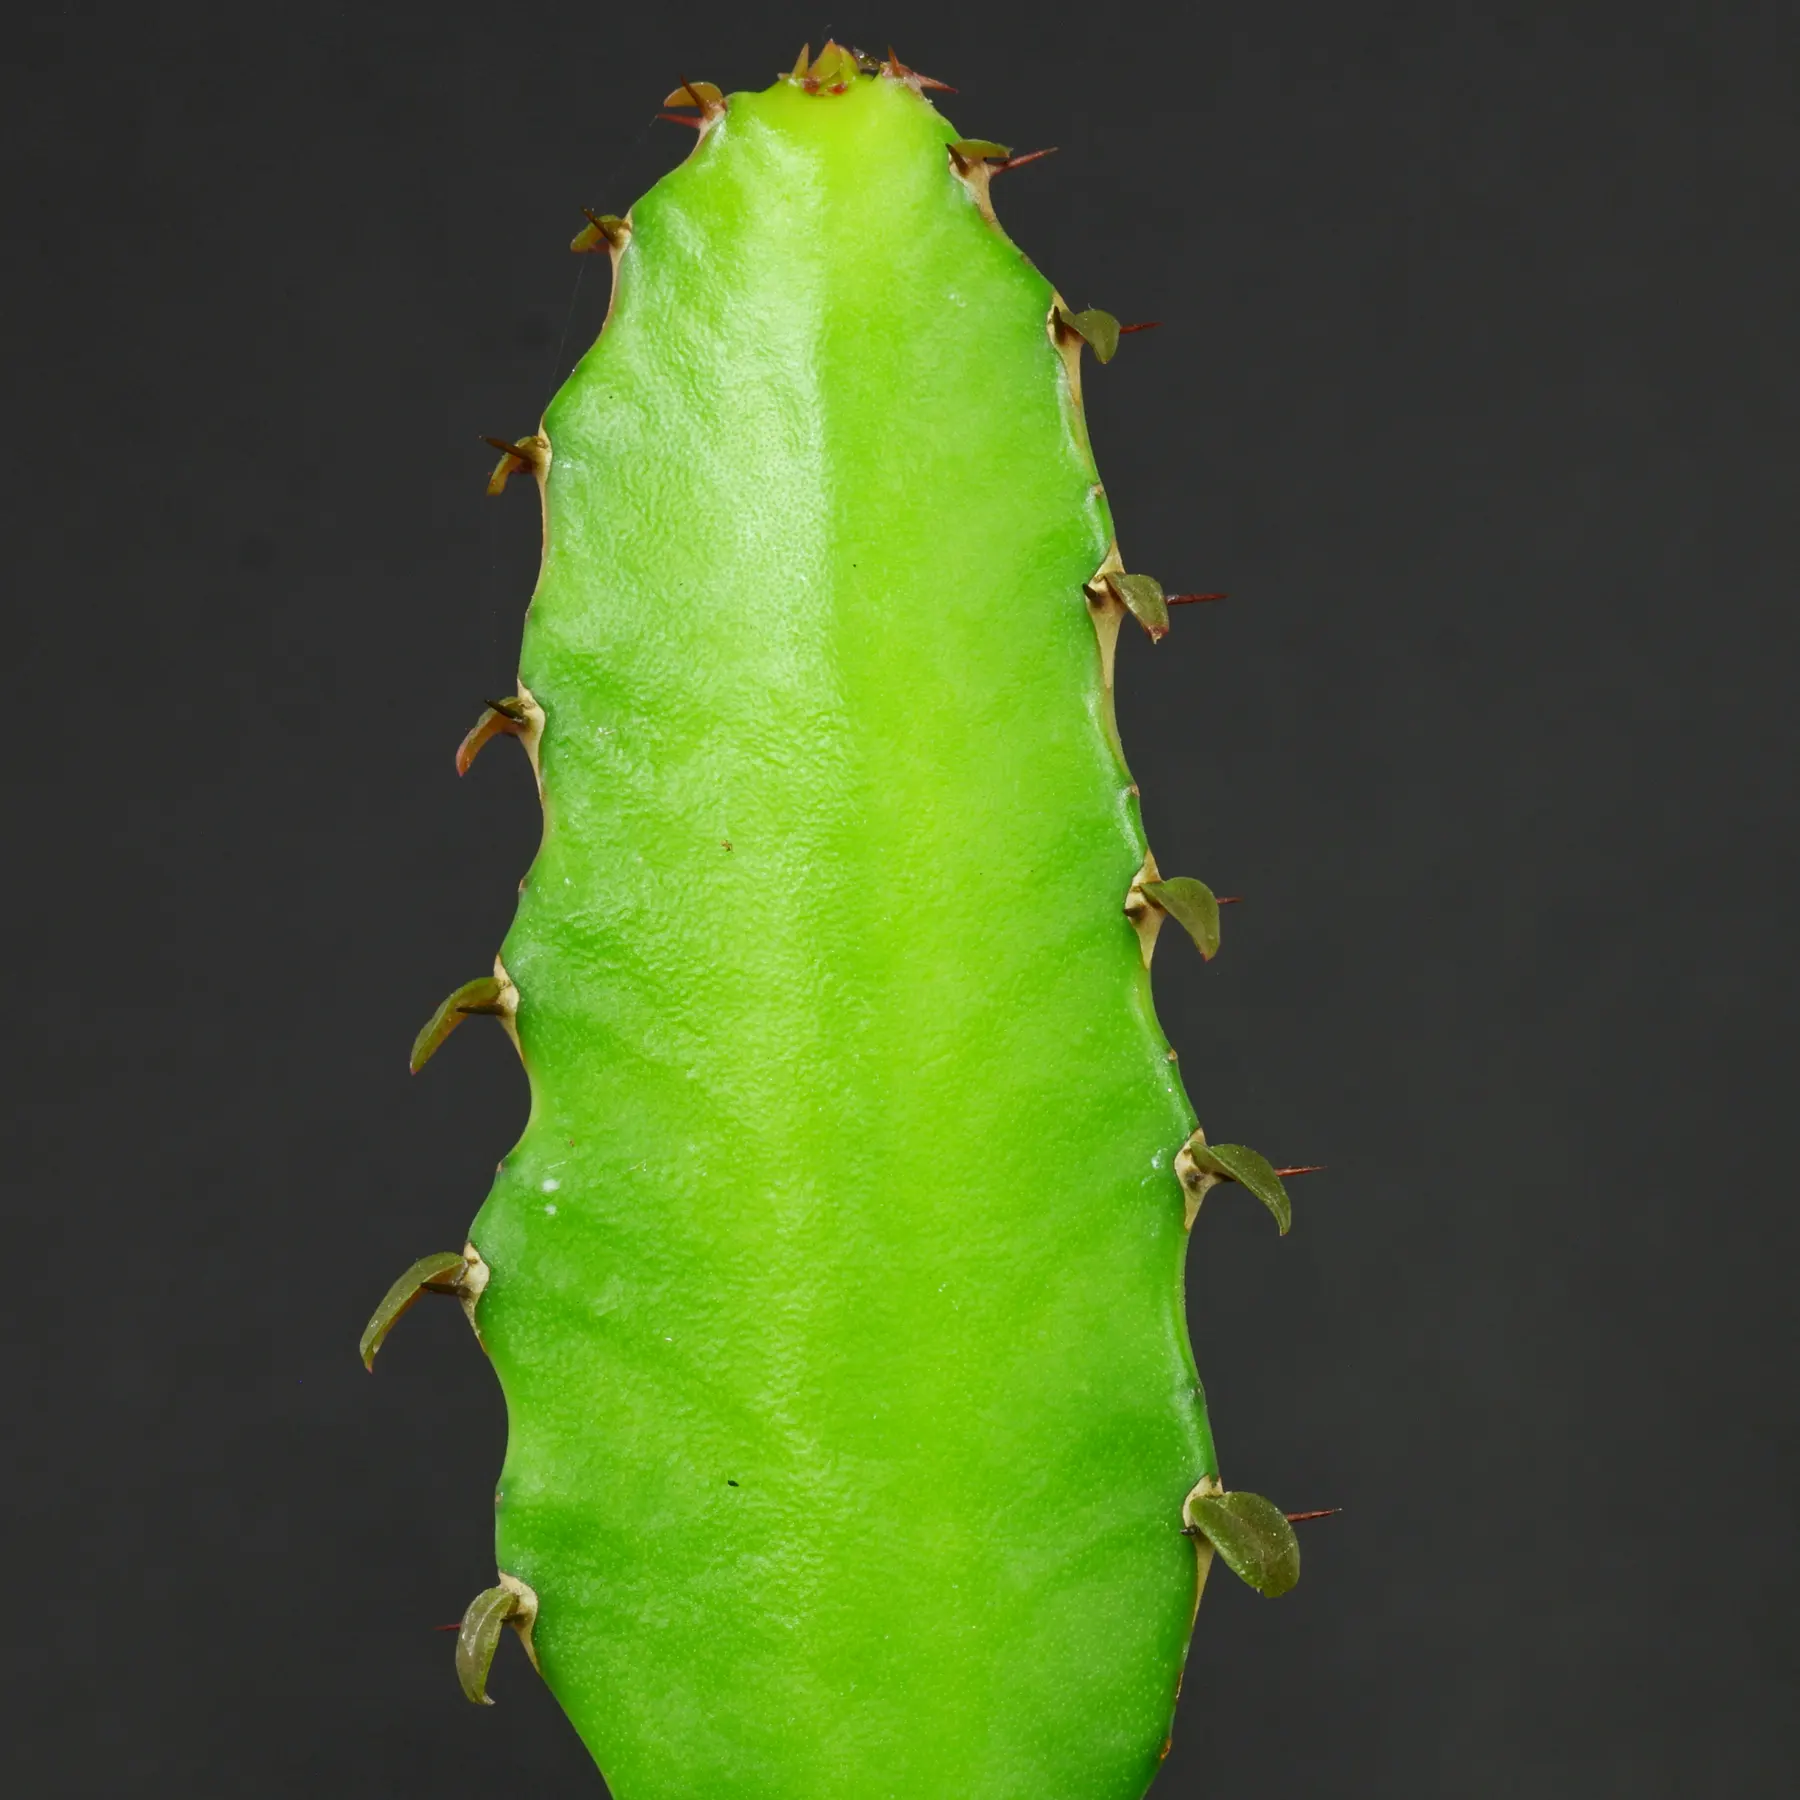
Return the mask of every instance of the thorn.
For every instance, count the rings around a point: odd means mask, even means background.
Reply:
[[[1305,1522],[1339,1514],[1344,1510],[1341,1506],[1315,1510],[1290,1513],[1285,1515],[1289,1523]]]
[[[1152,320],[1133,323],[1121,324],[1117,327],[1118,335],[1125,335],[1159,328],[1163,322],[1159,320]]]
[[[530,727],[530,716],[522,702],[515,697],[503,700],[489,700],[485,702],[485,710],[460,744],[456,753],[455,764],[458,777],[465,775],[482,748],[494,737],[501,734],[520,735]]]
[[[624,220],[618,216],[599,214],[583,206],[582,210],[589,223],[571,242],[570,249],[578,253],[594,252],[604,246],[610,250],[622,249],[629,238],[629,228]]]
[[[1242,896],[1226,895],[1216,897],[1216,904],[1223,905],[1241,903]]]
[[[1103,309],[1089,308],[1074,314],[1060,303],[1053,312],[1058,335],[1072,332],[1092,349],[1101,363],[1108,363],[1116,352],[1120,327],[1115,317]]]
[[[719,107],[723,102],[724,97],[722,91],[716,84],[704,81],[696,83],[685,78],[663,100],[665,106],[692,106],[704,112]]]
[[[469,1266],[467,1254],[444,1252],[421,1258],[409,1267],[388,1289],[372,1315],[359,1340],[359,1355],[366,1370],[372,1371],[375,1357],[397,1321],[426,1293],[445,1294],[460,1298],[465,1292]]]
[[[1205,884],[1193,878],[1181,877],[1144,881],[1141,877],[1134,888],[1186,931],[1205,961],[1210,961],[1220,948],[1220,929],[1216,898]]]
[[[1159,583],[1153,577],[1121,572],[1109,572],[1104,579],[1108,591],[1138,622],[1154,643],[1167,635],[1169,624],[1165,598]]]
[[[680,106],[691,105],[699,109],[705,119],[711,120],[725,111],[724,95],[717,85],[709,82],[694,83],[684,78],[678,87],[665,96],[663,106]]]
[[[466,1698],[477,1704],[493,1705],[486,1691],[486,1683],[502,1629],[513,1620],[519,1606],[518,1597],[503,1584],[477,1594],[459,1624],[455,1657],[458,1679]]]
[[[1298,1165],[1274,1169],[1274,1173],[1283,1179],[1306,1173],[1323,1171],[1326,1165]]]
[[[1184,1229],[1191,1229],[1207,1191],[1221,1180],[1241,1185],[1269,1210],[1284,1237],[1292,1225],[1291,1204],[1279,1173],[1258,1153],[1243,1145],[1208,1144],[1203,1130],[1197,1130],[1175,1157],[1174,1170],[1185,1192]]]
[[[430,1628],[437,1632],[459,1632],[461,1628],[461,1620],[454,1622],[434,1626]]]
[[[1057,152],[1059,146],[1052,146],[1040,150],[1010,156],[996,163],[992,172],[997,173],[1025,166]]]
[[[983,162],[1002,166],[1011,153],[1009,147],[990,140],[975,138],[960,138],[949,142],[948,147],[952,157],[960,168]]]
[[[467,1017],[477,1014],[509,1016],[516,1001],[509,984],[503,984],[497,976],[489,976],[464,984],[445,999],[415,1039],[410,1059],[411,1072],[417,1074],[450,1034]]]
[[[681,114],[664,111],[659,111],[655,116],[660,119],[688,126],[698,132],[704,129],[704,121]]]
[[[528,472],[537,477],[547,466],[548,441],[538,433],[517,443],[495,437],[484,437],[483,441],[501,452],[501,458],[489,478],[486,490],[489,496],[496,496],[503,492],[508,480],[513,474]]]
[[[910,69],[899,60],[890,43],[887,53],[887,61],[882,70],[891,78],[909,83],[917,90],[926,89],[951,93],[959,92],[955,87]]]
[[[1169,605],[1203,603],[1221,601],[1229,597],[1227,592],[1207,592],[1203,593],[1165,594],[1165,604]]]

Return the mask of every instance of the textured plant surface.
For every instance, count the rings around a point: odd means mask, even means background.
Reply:
[[[611,254],[616,284],[606,327],[529,438],[503,441],[492,487],[536,476],[546,540],[514,696],[489,706],[458,763],[498,732],[519,737],[538,771],[545,835],[493,974],[458,990],[419,1036],[416,1068],[468,1012],[499,1014],[529,1072],[532,1111],[460,1253],[427,1258],[398,1281],[365,1335],[365,1358],[420,1292],[459,1294],[504,1384],[511,1434],[496,1501],[499,1581],[468,1609],[457,1650],[466,1689],[481,1699],[496,1638],[513,1625],[620,1797],[1137,1797],[1164,1753],[1198,1591],[1214,1552],[1268,1593],[1298,1573],[1292,1530],[1268,1502],[1222,1491],[1181,1305],[1186,1232],[1209,1185],[1236,1180],[1288,1222],[1282,1181],[1258,1155],[1201,1138],[1150,1002],[1149,953],[1170,915],[1212,954],[1218,904],[1198,880],[1159,878],[1112,721],[1112,658],[1122,620],[1162,635],[1172,597],[1122,564],[1082,423],[1081,355],[1117,347],[1117,321],[1068,308],[995,225],[987,193],[1006,148],[956,136],[907,69],[830,48],[759,94],[684,86],[698,147],[623,219],[596,213],[573,247]]]

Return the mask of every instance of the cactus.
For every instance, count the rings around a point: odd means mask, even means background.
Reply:
[[[1215,1556],[1270,1595],[1299,1572],[1292,1527],[1268,1501],[1223,1489],[1183,1318],[1182,1259],[1204,1193],[1236,1182],[1288,1226],[1287,1171],[1199,1132],[1151,1004],[1149,962],[1166,918],[1214,954],[1220,903],[1203,883],[1156,869],[1113,721],[1114,645],[1127,618],[1159,639],[1181,599],[1121,562],[1082,420],[1082,352],[1108,361],[1129,326],[1066,304],[998,228],[988,185],[1027,158],[953,130],[906,66],[829,46],[759,93],[685,82],[664,104],[699,131],[693,152],[624,217],[591,212],[572,248],[611,257],[614,295],[603,331],[529,437],[497,439],[491,492],[529,475],[542,495],[545,543],[514,695],[490,702],[456,755],[459,772],[496,735],[518,737],[537,775],[545,832],[494,970],[456,990],[418,1035],[415,1071],[468,1015],[498,1016],[529,1072],[531,1113],[461,1251],[428,1256],[394,1283],[363,1337],[364,1361],[421,1294],[457,1296],[501,1378],[511,1433],[496,1496],[498,1580],[464,1614],[455,1663],[475,1701],[506,1628],[514,1629],[620,1798],[1141,1796],[1165,1751],[1200,1588]]]

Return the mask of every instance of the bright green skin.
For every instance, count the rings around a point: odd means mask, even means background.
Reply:
[[[621,1800],[1103,1800],[1141,1796],[1164,1748],[1195,1604],[1196,1552],[1180,1531],[1183,1495],[1216,1467],[1182,1316],[1183,1202],[1171,1159],[1193,1127],[1122,901],[1145,852],[1083,591],[1112,537],[1078,410],[1046,326],[1053,290],[979,211],[945,155],[954,130],[907,86],[866,77],[844,95],[740,94],[697,151],[637,205],[607,328],[550,407],[547,554],[525,635],[520,678],[544,709],[545,836],[505,947],[533,1111],[471,1233],[493,1273],[478,1318],[510,1407],[497,1562],[540,1596],[535,1639],[545,1675]]]

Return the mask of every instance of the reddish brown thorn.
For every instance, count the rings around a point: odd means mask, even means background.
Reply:
[[[1165,595],[1165,604],[1171,605],[1222,601],[1230,596],[1225,592],[1205,592],[1203,593],[1186,593]]]
[[[1020,167],[1056,153],[1059,147],[1053,146],[1031,152],[1014,155],[994,164],[991,172],[996,173]]]
[[[1216,896],[1216,904],[1223,905],[1241,903],[1242,897],[1231,895],[1225,895],[1223,896]]]
[[[1118,328],[1119,334],[1124,335],[1159,328],[1163,322],[1158,320],[1122,324]]]
[[[1278,1177],[1287,1178],[1310,1172],[1321,1172],[1326,1165],[1299,1165],[1282,1168],[1277,1168],[1274,1172]]]
[[[682,114],[663,111],[657,113],[656,118],[685,125],[697,131],[703,130],[703,120],[692,118]]]
[[[1335,1515],[1344,1511],[1340,1506],[1323,1509],[1285,1514],[1290,1523],[1304,1522]]]
[[[459,1632],[462,1627],[462,1621],[452,1622],[454,1623],[433,1626],[431,1629],[438,1632]]]
[[[959,91],[951,85],[919,73],[900,62],[891,45],[889,45],[886,68],[894,79],[913,82],[920,88],[953,93]]]

